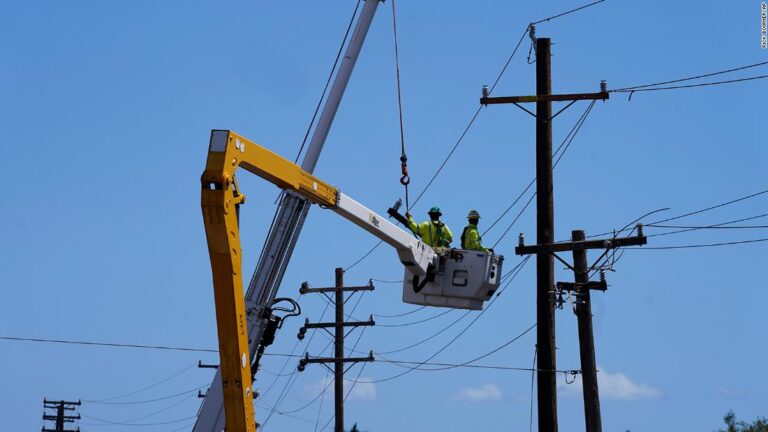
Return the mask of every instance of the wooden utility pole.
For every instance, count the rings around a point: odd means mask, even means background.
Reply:
[[[635,246],[647,244],[647,240],[642,231],[642,225],[637,225],[637,236],[631,237],[590,240],[585,240],[584,232],[579,230],[572,231],[572,241],[525,246],[522,234],[515,250],[517,255],[545,254],[557,259],[575,272],[575,282],[557,282],[556,290],[549,294],[553,301],[554,306],[554,297],[563,298],[560,294],[564,291],[569,291],[576,296],[576,313],[578,321],[580,353],[584,399],[585,419],[587,432],[602,432],[594,344],[592,328],[592,318],[590,302],[590,290],[607,290],[607,284],[602,276],[600,282],[589,282],[589,274],[590,268],[587,263],[587,249],[605,249],[604,256],[612,249],[627,246]],[[574,266],[557,256],[557,252],[573,251]]]
[[[602,432],[601,417],[596,365],[591,306],[591,298],[589,280],[589,267],[587,261],[587,249],[573,250],[573,261],[577,298],[575,312],[577,317],[583,390],[586,432]],[[573,230],[572,235],[572,241],[585,241],[585,234],[583,230]]]
[[[353,357],[345,358],[344,351],[345,327],[375,326],[372,316],[366,321],[344,322],[344,301],[344,292],[373,291],[374,287],[371,280],[366,286],[344,287],[343,275],[344,270],[340,268],[335,268],[335,286],[331,288],[310,288],[306,282],[301,285],[300,294],[313,293],[320,293],[325,294],[334,291],[335,319],[334,323],[311,323],[307,320],[304,326],[300,328],[298,338],[303,339],[307,329],[322,329],[327,332],[329,328],[334,328],[334,358],[310,358],[308,353],[299,363],[298,370],[303,372],[307,364],[316,363],[323,364],[334,363],[333,371],[334,375],[335,427],[333,432],[344,432],[344,391],[343,386],[345,370],[344,363],[371,362],[375,360],[371,351],[368,357]]]
[[[45,426],[41,429],[44,432],[79,432],[80,428],[74,429],[65,429],[65,425],[68,423],[72,423],[81,418],[80,414],[74,415],[65,415],[69,411],[75,411],[81,404],[80,400],[76,402],[70,401],[49,401],[44,398],[44,407],[46,410],[55,409],[55,414],[50,414],[44,413],[43,420],[46,422],[50,421],[54,423],[54,428],[49,428]]]
[[[539,431],[556,432],[558,428],[557,416],[556,373],[555,316],[551,292],[554,285],[554,258],[548,254],[538,254],[536,258],[537,270],[537,351],[539,368],[538,381],[538,397]],[[552,122],[540,119],[551,119],[552,103],[548,100],[538,100],[536,104],[536,115],[539,120],[536,124],[536,170],[537,204],[537,243],[542,244],[554,242],[554,233],[553,171],[552,164]],[[537,96],[551,95],[551,71],[550,38],[538,38],[536,42],[536,84]]]
[[[551,42],[549,38],[538,38],[534,41],[536,49],[536,96],[512,96],[490,97],[487,87],[483,87],[482,105],[501,104],[513,104],[536,118],[536,168],[537,214],[537,244],[547,244],[554,242],[554,222],[552,140],[552,119],[579,100],[606,100],[609,96],[603,87],[599,93],[564,94],[553,95],[551,89]],[[537,254],[537,341],[538,371],[537,379],[538,401],[538,426],[540,432],[556,432],[558,428],[557,412],[556,351],[554,304],[553,294],[554,286],[554,261],[551,255],[545,252]],[[569,101],[568,105],[553,115],[552,108],[552,101]],[[520,105],[524,103],[536,103],[536,114]]]
[[[335,271],[335,319],[336,323],[335,330],[335,349],[334,380],[335,432],[344,432],[343,387],[344,366],[343,362],[344,354],[344,317],[343,268],[336,268]]]

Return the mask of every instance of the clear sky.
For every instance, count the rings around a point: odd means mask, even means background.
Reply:
[[[2,216],[0,335],[205,348],[217,347],[210,269],[200,209],[200,183],[210,129],[232,129],[291,159],[295,157],[356,0],[326,2],[4,1],[0,38],[0,121],[4,125],[0,156],[6,171]],[[628,251],[609,275],[609,292],[594,294],[594,321],[605,431],[714,430],[730,408],[745,420],[767,414],[768,387],[764,271],[768,242],[709,248]],[[555,172],[556,238],[565,240],[578,227],[589,235],[619,228],[651,210],[670,207],[646,221],[679,215],[768,189],[766,131],[768,80],[729,85],[613,96],[597,104]],[[613,88],[663,81],[767,61],[768,51],[760,48],[760,1],[679,1],[607,2],[538,26],[536,34],[553,40],[553,91],[596,92],[602,78]],[[476,110],[482,85],[492,83],[528,23],[584,4],[575,0],[547,3],[483,1],[397,2],[405,128],[413,192],[422,190]],[[38,430],[44,398],[82,400],[82,431],[189,430],[200,403],[194,389],[210,382],[212,370],[192,367],[199,360],[216,364],[217,354],[0,341],[3,430]],[[532,376],[526,371],[457,368],[443,371],[416,371],[393,380],[356,386],[346,406],[347,424],[358,422],[362,430],[527,430]],[[316,173],[359,201],[382,212],[401,195],[391,3],[380,6]],[[499,216],[534,176],[534,121],[512,105],[485,108],[468,134],[413,212],[421,218],[431,205],[439,205],[454,233],[460,233],[469,208],[482,213],[481,229]],[[334,267],[348,267],[376,243],[374,238],[331,212],[312,208],[279,295],[296,297],[302,280],[317,286],[332,285]],[[331,393],[300,410],[319,394],[327,375],[318,365],[295,377],[293,359],[266,357],[256,385],[263,395],[256,407],[262,423],[284,393],[276,413],[264,430],[310,431],[332,415]],[[432,361],[458,364],[488,352],[523,332],[535,321],[535,269],[531,262],[476,322]],[[457,310],[416,325],[398,326],[433,317],[442,310],[425,309],[406,316],[376,319],[382,325],[364,332],[357,350],[393,351],[426,339],[423,344],[385,357],[423,362],[466,328],[477,311],[432,338],[464,313]],[[240,176],[248,200],[241,212],[245,268],[253,269],[275,208],[276,187],[251,176]],[[325,303],[318,296],[303,296],[303,316],[286,323],[270,353],[321,354],[328,341],[321,333],[298,344],[294,334],[305,318],[320,320]],[[345,275],[349,284],[400,280],[402,270],[394,252],[383,245]],[[649,238],[649,246],[684,245],[766,238],[765,229],[702,230]],[[669,223],[706,225],[768,213],[768,195],[761,196]],[[525,63],[530,43],[526,39],[496,90],[496,96],[534,93],[536,67]],[[400,302],[400,286],[377,282],[376,292],[364,295],[354,315],[396,315],[414,310]],[[576,321],[568,307],[557,312],[558,367],[579,369]],[[534,331],[477,364],[530,368],[533,362]],[[559,395],[561,431],[584,430],[580,388],[562,383]],[[496,247],[510,269],[520,261],[513,251],[519,231],[535,239],[534,208],[529,208]],[[554,141],[558,145],[588,105],[582,101],[554,120]],[[364,367],[360,380],[377,381],[405,370],[393,364],[376,363]],[[519,202],[483,240],[493,245],[522,207]],[[765,66],[708,80],[766,75]],[[573,275],[558,266],[557,280],[571,280]],[[739,224],[766,225],[766,218]],[[648,227],[647,235],[670,231]]]

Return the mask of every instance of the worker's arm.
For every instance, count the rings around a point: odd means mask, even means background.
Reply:
[[[407,218],[408,227],[413,233],[419,237],[422,237],[422,233],[419,225],[414,221],[413,217],[409,214]]]
[[[451,231],[447,225],[443,226],[444,231],[444,235],[445,243],[446,241],[445,247],[449,247],[453,240],[453,236]]]
[[[468,229],[465,235],[465,245],[466,249],[471,250],[481,251],[487,253],[490,251],[482,245],[480,240],[480,236],[477,229]]]

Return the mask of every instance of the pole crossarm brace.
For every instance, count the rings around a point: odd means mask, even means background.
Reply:
[[[605,100],[609,99],[609,93],[601,91],[596,93],[580,93],[568,94],[546,95],[515,96],[483,97],[479,100],[482,105],[504,104],[532,103],[541,102],[558,102],[584,100]]]
[[[627,246],[641,246],[647,244],[647,239],[644,235],[640,234],[632,237],[604,239],[553,243],[527,246],[522,243],[522,237],[519,244],[515,249],[516,255],[529,255],[534,254],[595,249],[612,249]]]
[[[302,327],[306,329],[327,328],[334,328],[338,326],[346,327],[375,326],[375,322],[372,317],[367,321],[358,321],[338,323],[333,322],[315,323],[307,323]]]
[[[590,281],[586,283],[572,282],[557,282],[556,286],[558,290],[565,291],[579,291],[583,288],[587,288],[591,290],[597,290],[605,292],[608,286],[606,281]]]
[[[308,354],[305,354],[305,357],[299,362],[304,365],[308,364],[327,363],[334,363],[338,362],[347,363],[370,362],[376,361],[371,350],[368,357],[346,357],[342,358],[330,357],[324,357],[310,358]]]
[[[339,288],[333,287],[310,288],[307,282],[303,282],[299,290],[300,294],[317,293],[322,293],[335,292],[339,290]],[[360,286],[345,287],[341,288],[342,292],[372,291],[375,289],[375,288],[371,280],[368,285]]]

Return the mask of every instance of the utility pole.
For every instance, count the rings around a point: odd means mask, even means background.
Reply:
[[[604,253],[593,265],[597,264],[610,250],[626,246],[640,246],[647,243],[647,239],[643,234],[641,225],[637,225],[637,236],[586,241],[583,230],[572,230],[572,241],[525,246],[522,233],[519,239],[519,243],[515,250],[517,255],[547,255],[553,259],[556,258],[574,272],[575,283],[558,282],[555,290],[548,293],[553,305],[557,303],[559,308],[562,308],[562,292],[569,291],[576,297],[575,311],[578,320],[579,342],[583,389],[586,432],[602,432],[595,352],[592,325],[591,300],[590,290],[606,291],[607,284],[602,273],[600,282],[589,282],[590,267],[587,262],[587,249],[605,249]],[[558,256],[556,252],[572,251],[574,264],[572,266]]]
[[[558,428],[556,386],[556,351],[555,318],[552,297],[549,293],[554,285],[554,258],[547,254],[538,254],[536,258],[537,270],[537,338],[539,368],[548,372],[539,372],[537,385],[538,389],[539,430],[556,432]],[[554,236],[553,168],[552,163],[552,121],[536,121],[536,132],[537,244],[552,243]],[[551,94],[551,71],[550,38],[541,38],[536,40],[536,84],[537,96],[545,96]],[[548,100],[539,100],[536,104],[536,115],[538,119],[551,119],[552,103]]]
[[[345,357],[344,350],[344,340],[354,328],[364,326],[373,326],[375,323],[372,316],[366,321],[360,321],[344,322],[344,304],[350,298],[344,299],[344,292],[371,291],[375,290],[371,280],[368,285],[362,286],[345,287],[343,278],[344,270],[340,268],[335,268],[335,286],[331,288],[311,288],[305,281],[300,289],[300,294],[315,293],[321,293],[327,297],[327,293],[334,292],[335,296],[333,302],[335,306],[335,322],[329,323],[310,323],[308,319],[299,330],[298,337],[301,341],[305,336],[307,329],[321,329],[330,333],[327,328],[334,328],[334,358],[324,358],[320,357],[310,358],[308,352],[299,363],[298,370],[303,372],[307,364],[316,363],[322,364],[327,367],[328,362],[334,364],[334,377],[335,425],[334,432],[344,432],[344,392],[343,385],[345,371],[344,364],[349,363],[353,365],[359,362],[371,362],[375,360],[371,351],[367,357]],[[350,328],[349,332],[345,333],[346,326]]]
[[[75,411],[81,404],[80,400],[76,402],[60,400],[62,401],[49,401],[44,398],[44,410],[50,410],[55,409],[55,414],[50,414],[44,411],[43,420],[47,422],[49,421],[54,422],[54,428],[52,429],[43,425],[42,432],[80,432],[80,428],[74,429],[65,429],[65,424],[74,422],[82,417],[79,414],[75,415],[66,415],[66,412]]]
[[[602,432],[601,416],[597,376],[591,306],[591,288],[589,282],[589,270],[587,260],[587,249],[573,250],[573,263],[576,287],[577,300],[574,312],[577,316],[583,391],[586,429],[587,432]],[[583,230],[573,230],[572,235],[572,241],[585,241],[585,234]],[[605,284],[604,273],[601,273],[603,286],[596,289],[607,288]]]
[[[512,104],[536,118],[537,244],[548,244],[554,242],[554,221],[552,145],[552,119],[579,100],[606,100],[609,96],[602,83],[600,93],[569,94],[553,95],[551,89],[551,42],[549,38],[534,38],[535,31],[532,26],[530,34],[536,49],[536,96],[520,96],[490,97],[488,87],[484,86],[481,104]],[[538,422],[539,432],[557,432],[558,427],[557,413],[556,348],[554,304],[552,294],[554,287],[554,258],[549,254],[540,252],[537,256],[537,350],[539,368],[537,376],[538,404]],[[568,105],[553,115],[552,108],[552,101],[569,101]],[[536,103],[536,114],[521,105],[523,103]]]

